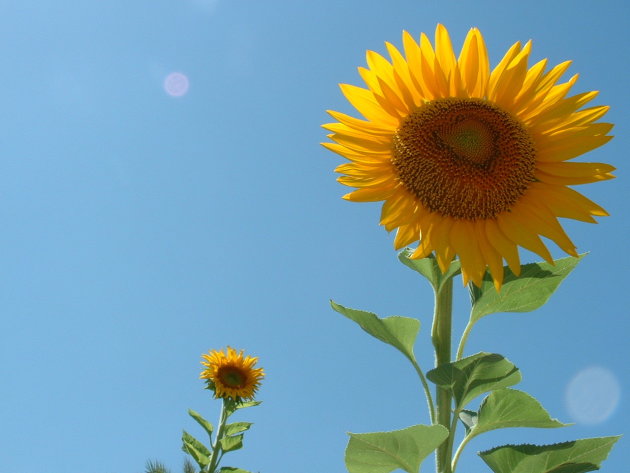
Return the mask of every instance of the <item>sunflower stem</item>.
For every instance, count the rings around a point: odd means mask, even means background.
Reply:
[[[452,278],[448,278],[439,287],[435,295],[435,308],[432,331],[432,339],[435,351],[435,368],[451,362],[452,305],[453,285]],[[452,473],[450,460],[453,442],[450,437],[455,434],[451,431],[451,408],[452,398],[449,390],[438,386],[436,390],[437,410],[437,422],[449,430],[449,438],[438,449],[436,455],[436,461],[437,473]]]
[[[226,422],[228,417],[228,410],[226,407],[227,399],[223,398],[220,412],[218,429],[215,438],[214,442],[212,445],[212,453],[209,466],[208,466],[207,473],[215,473],[219,463],[221,457],[222,449],[220,444],[220,440],[222,439],[225,427]]]

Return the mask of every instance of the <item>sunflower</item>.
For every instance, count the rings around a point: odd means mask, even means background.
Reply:
[[[237,401],[253,399],[256,392],[264,375],[263,368],[253,368],[258,361],[257,357],[243,356],[243,350],[239,352],[228,346],[227,352],[212,350],[207,354],[201,355],[204,361],[200,363],[206,367],[201,373],[200,378],[207,380],[209,388],[215,392],[216,397],[227,398]]]
[[[396,229],[395,249],[420,241],[411,257],[420,259],[434,252],[441,271],[445,271],[456,255],[460,259],[464,284],[472,281],[479,286],[488,268],[498,291],[503,284],[503,259],[514,274],[520,275],[519,245],[554,263],[541,235],[553,241],[568,254],[576,256],[576,248],[557,220],[561,217],[596,223],[594,216],[607,216],[607,211],[568,186],[610,179],[614,168],[608,164],[576,162],[570,160],[609,141],[612,124],[597,122],[610,108],[606,106],[583,107],[597,95],[596,91],[567,96],[577,77],[558,83],[571,61],[548,68],[546,59],[528,67],[531,43],[515,43],[491,72],[484,39],[476,27],[470,30],[457,59],[446,27],[437,25],[434,48],[424,32],[417,43],[408,32],[403,32],[404,55],[391,44],[385,43],[391,61],[373,51],[367,51],[367,68],[358,68],[367,88],[341,84],[342,93],[366,120],[333,111],[327,111],[338,122],[325,125],[333,142],[322,145],[351,161],[336,168],[339,182],[357,189],[343,197],[351,201],[383,201],[380,223],[389,231]]]

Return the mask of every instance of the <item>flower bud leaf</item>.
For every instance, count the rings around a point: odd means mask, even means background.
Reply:
[[[461,272],[461,265],[459,260],[452,261],[447,271],[443,274],[433,253],[424,258],[418,259],[412,259],[411,256],[415,250],[407,248],[399,253],[398,258],[406,266],[424,276],[431,284],[436,292],[439,292],[443,283]]]

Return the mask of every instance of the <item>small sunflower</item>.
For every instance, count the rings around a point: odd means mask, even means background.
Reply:
[[[264,375],[264,369],[254,367],[259,358],[243,355],[243,350],[239,352],[228,346],[226,352],[213,350],[207,354],[203,354],[201,364],[207,367],[201,373],[200,378],[207,380],[209,388],[215,392],[216,397],[227,398],[237,401],[253,399]]]
[[[412,258],[423,258],[434,252],[441,270],[445,271],[455,256],[460,259],[464,283],[472,280],[478,287],[489,268],[496,288],[500,288],[503,278],[503,259],[516,275],[520,274],[519,246],[538,254],[550,263],[554,261],[540,236],[550,239],[569,255],[577,256],[576,249],[558,221],[560,217],[596,223],[594,216],[608,216],[604,209],[568,186],[589,183],[613,178],[613,166],[601,163],[569,162],[573,158],[609,142],[612,123],[595,123],[609,110],[607,106],[582,107],[597,95],[596,91],[566,96],[578,78],[577,74],[564,83],[557,83],[570,64],[569,60],[547,70],[547,59],[528,67],[531,42],[514,44],[495,68],[490,70],[487,50],[481,33],[475,28],[470,29],[457,59],[445,26],[437,25],[434,48],[424,32],[417,43],[408,32],[403,32],[404,55],[386,42],[391,61],[372,51],[367,52],[367,68],[358,68],[367,89],[341,83],[343,94],[366,120],[333,111],[327,111],[338,122],[324,125],[333,143],[323,143],[326,147],[351,161],[337,167],[340,183],[357,189],[343,197],[351,201],[384,201],[380,223],[389,231],[397,229],[394,245],[397,250],[419,240]]]

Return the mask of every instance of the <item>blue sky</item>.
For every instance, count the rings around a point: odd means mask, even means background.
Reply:
[[[0,473],[142,472],[147,459],[160,459],[176,472],[181,470],[180,430],[202,435],[185,411],[191,407],[214,421],[220,404],[210,399],[198,377],[202,352],[230,345],[258,356],[268,375],[258,397],[265,403],[238,415],[254,423],[243,450],[226,457],[232,465],[265,473],[342,472],[346,433],[390,430],[428,421],[419,384],[402,355],[377,342],[330,309],[328,300],[381,314],[416,316],[424,323],[415,353],[427,369],[432,359],[428,335],[432,298],[428,285],[397,261],[390,236],[378,225],[379,205],[346,203],[339,198],[348,190],[335,182],[334,167],[343,161],[319,145],[325,138],[326,109],[352,112],[336,85],[341,82],[362,85],[355,67],[365,65],[365,49],[383,52],[385,40],[400,46],[402,30],[432,34],[438,21],[446,25],[458,50],[470,26],[482,29],[494,65],[513,41],[533,39],[533,60],[548,57],[552,65],[573,58],[572,73],[581,73],[574,92],[601,90],[595,103],[612,105],[606,119],[616,124],[614,141],[583,159],[616,165],[618,179],[580,189],[612,214],[598,225],[566,222],[565,227],[581,251],[591,252],[545,307],[531,314],[497,314],[481,321],[472,335],[466,352],[492,351],[507,355],[524,373],[520,388],[536,396],[555,418],[574,422],[565,393],[577,374],[594,365],[608,371],[620,388],[621,400],[604,420],[552,431],[506,430],[473,440],[459,463],[462,471],[487,471],[474,452],[508,441],[546,443],[626,432],[629,420],[628,309],[625,291],[630,213],[625,161],[628,147],[627,28],[630,8],[624,0],[599,2],[411,1],[301,1],[149,0],[94,2],[24,0],[0,6],[0,81],[2,85],[0,207],[3,228],[0,237]],[[621,440],[601,471],[620,472],[630,463],[628,438]],[[188,92],[175,98],[164,90],[165,78],[175,71],[189,78]],[[467,317],[467,294],[457,281],[454,330],[462,330]]]

